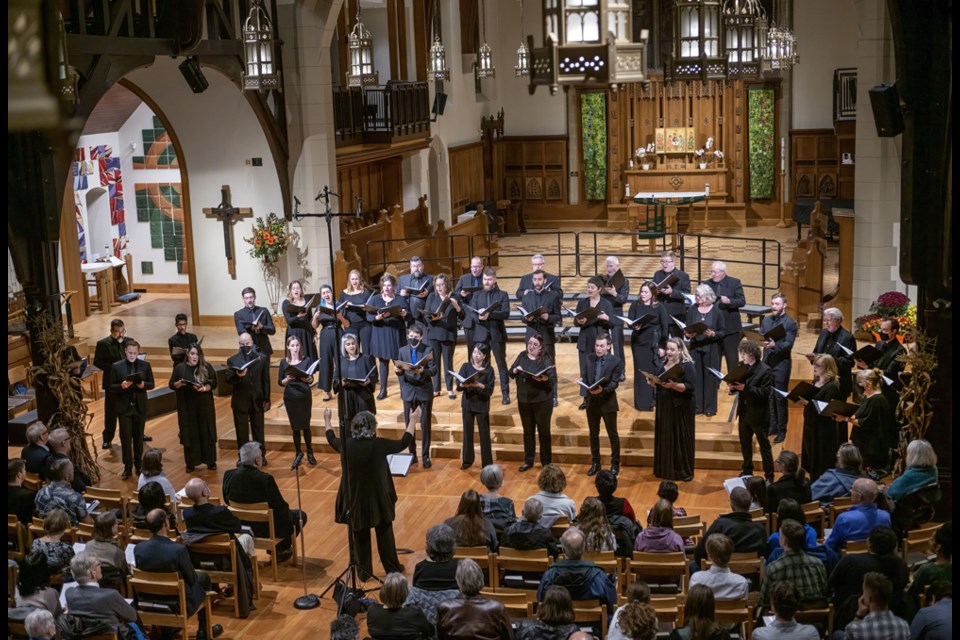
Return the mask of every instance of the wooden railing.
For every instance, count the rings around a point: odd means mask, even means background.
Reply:
[[[412,138],[429,137],[430,125],[429,94],[426,82],[395,82],[382,87],[363,89],[356,87],[334,87],[333,94],[335,132],[337,146],[342,146],[361,143],[372,144],[385,144]]]

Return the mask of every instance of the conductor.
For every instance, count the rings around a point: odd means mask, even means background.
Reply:
[[[410,412],[406,431],[400,441],[376,437],[377,421],[373,414],[363,411],[356,414],[350,424],[352,436],[345,452],[346,476],[349,486],[346,493],[342,475],[336,502],[335,522],[350,526],[353,558],[359,567],[362,580],[373,576],[370,528],[375,529],[379,556],[386,573],[405,571],[398,559],[392,523],[395,518],[395,505],[397,497],[386,455],[399,453],[412,444],[416,426],[421,418],[421,406]],[[327,441],[334,450],[341,452],[341,439],[336,437],[331,422],[332,410],[328,408],[323,411]]]

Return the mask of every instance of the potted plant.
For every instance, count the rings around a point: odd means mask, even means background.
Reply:
[[[645,171],[650,169],[655,160],[653,154],[655,150],[655,146],[653,142],[644,147],[639,147],[635,153],[641,165],[641,169]]]
[[[900,325],[897,338],[901,342],[910,341],[916,325],[917,313],[916,305],[911,305],[909,297],[899,291],[890,291],[882,294],[870,305],[869,313],[855,319],[855,329],[859,334],[858,339],[864,340],[878,340],[880,325],[884,318],[895,318]]]
[[[271,211],[265,219],[260,217],[255,220],[252,237],[243,239],[252,246],[247,252],[250,256],[260,261],[260,265],[267,290],[267,295],[274,315],[279,314],[279,304],[283,287],[280,277],[279,262],[286,254],[289,248],[298,238],[298,233],[287,231],[287,222]]]

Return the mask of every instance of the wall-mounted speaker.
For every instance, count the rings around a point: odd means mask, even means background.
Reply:
[[[445,105],[447,98],[447,94],[441,92],[435,93],[435,98],[432,109],[432,113],[437,115],[441,115],[444,113]]]
[[[874,115],[877,132],[879,137],[894,137],[903,132],[904,124],[898,93],[895,84],[880,84],[870,89],[869,94],[872,110]]]
[[[195,56],[188,56],[178,67],[181,73],[194,93],[201,93],[208,88],[209,84],[203,73],[198,60]]]

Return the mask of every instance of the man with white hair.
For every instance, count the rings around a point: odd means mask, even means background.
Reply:
[[[26,430],[26,436],[28,443],[22,450],[20,456],[25,462],[26,471],[41,476],[41,480],[45,477],[46,461],[51,452],[48,443],[49,431],[43,422],[37,421],[30,424]]]
[[[624,277],[622,283],[615,287],[611,285],[611,279],[620,269],[620,262],[617,256],[607,256],[605,263],[606,274],[601,277],[604,283],[601,292],[601,297],[609,301],[614,310],[609,322],[610,332],[615,350],[615,354],[621,361],[625,361],[624,352],[624,333],[623,322],[619,317],[624,315],[623,307],[629,297],[629,279]],[[622,373],[619,382],[625,379]]]
[[[841,400],[847,400],[852,390],[852,379],[853,355],[857,350],[856,341],[852,334],[842,326],[844,318],[841,310],[834,307],[823,310],[823,327],[812,352],[805,357],[812,362],[815,355],[824,354],[832,356],[837,364],[840,389]]]
[[[69,432],[63,428],[59,428],[50,432],[48,442],[50,453],[45,462],[45,469],[42,477],[48,477],[48,470],[54,461],[60,459],[65,459],[73,461],[70,455],[72,450],[72,444]],[[82,493],[91,485],[91,479],[81,470],[74,465],[74,477],[71,483],[72,488],[76,491]]]
[[[24,621],[24,628],[31,640],[46,640],[58,637],[54,618],[52,613],[45,609],[33,609],[26,617]]]
[[[460,276],[454,290],[454,295],[462,302],[475,307],[474,294],[483,289],[483,278],[484,264],[482,258],[476,256],[471,259],[469,271]],[[466,313],[462,322],[467,345],[467,355],[468,361],[472,353],[475,342],[474,335],[477,319],[474,313]]]
[[[871,531],[876,526],[892,527],[890,515],[887,511],[878,508],[876,501],[880,490],[875,482],[868,478],[860,478],[855,481],[851,490],[851,501],[853,506],[839,515],[829,536],[824,542],[827,546],[838,552],[846,547],[847,541],[867,540]]]
[[[612,612],[618,600],[615,586],[608,575],[593,561],[583,559],[584,547],[584,535],[578,527],[572,525],[561,535],[560,542],[565,558],[552,564],[543,575],[538,591],[538,601],[542,602],[546,590],[553,585],[564,586],[569,592],[572,600],[599,600]]]
[[[64,596],[69,615],[107,620],[121,638],[134,637],[128,624],[137,620],[137,612],[116,589],[99,587],[99,582],[103,576],[100,560],[90,553],[80,552],[71,559],[70,564],[71,572],[78,586],[65,592]]]
[[[741,339],[742,325],[740,314],[740,308],[746,303],[741,280],[727,275],[727,265],[719,260],[711,265],[711,277],[703,283],[712,288],[716,294],[718,307],[724,318],[724,333],[721,345],[721,351],[727,365],[727,372],[732,371],[738,365],[738,345]]]
[[[555,293],[559,299],[562,299],[563,292],[560,286],[560,277],[545,271],[545,257],[541,254],[536,254],[531,257],[531,264],[532,268],[531,272],[521,277],[520,283],[516,292],[516,298],[521,301],[524,296],[536,290],[533,280],[534,273],[538,271],[543,272],[544,280],[542,290]]]

